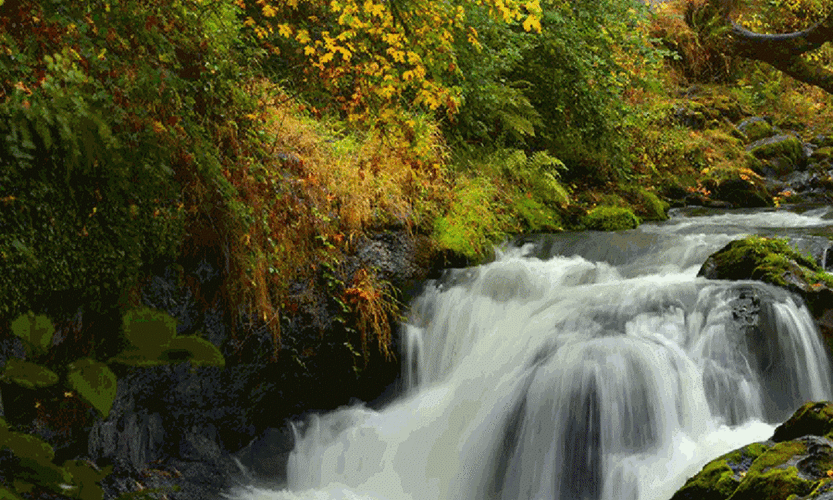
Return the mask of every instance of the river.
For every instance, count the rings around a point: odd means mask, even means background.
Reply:
[[[233,493],[239,499],[577,500],[584,499],[666,500],[709,459],[748,443],[763,440],[804,401],[833,399],[830,362],[806,307],[785,291],[759,283],[711,281],[695,276],[706,257],[732,240],[749,233],[807,235],[833,225],[833,208],[817,208],[798,213],[784,211],[726,212],[695,216],[681,211],[666,222],[617,233],[588,232],[526,237],[501,249],[495,261],[479,267],[448,271],[444,279],[429,283],[411,305],[409,320],[403,327],[403,393],[379,411],[355,405],[296,424],[297,441],[287,469],[287,483],[279,488],[246,487]]]

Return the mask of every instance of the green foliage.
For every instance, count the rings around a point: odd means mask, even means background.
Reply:
[[[149,366],[188,361],[197,366],[224,366],[225,362],[223,355],[211,342],[195,337],[176,337],[176,320],[164,312],[148,308],[136,308],[125,313],[123,320],[123,329],[125,337],[130,346],[109,361],[132,366]]]
[[[11,326],[12,332],[23,340],[24,345],[31,354],[43,354],[49,349],[55,331],[51,321],[46,316],[40,315],[36,316],[31,310],[28,314],[22,315],[12,322]]]
[[[166,345],[161,358],[173,361],[187,360],[196,366],[212,366],[223,367],[225,364],[225,360],[221,352],[210,341],[197,337],[178,337],[173,339]]]
[[[117,387],[117,378],[107,365],[89,358],[85,358],[69,365],[69,371],[67,375],[67,382],[71,388],[77,391],[78,395],[96,409],[103,418],[107,417],[115,399]]]
[[[18,359],[11,359],[6,362],[2,375],[2,377],[23,387],[33,389],[47,387],[58,383],[59,379],[58,375],[51,370],[35,363]]]
[[[628,208],[609,206],[599,206],[590,211],[583,219],[583,223],[587,228],[592,230],[613,231],[623,230],[636,228],[640,223],[639,218]]]
[[[0,224],[0,317],[11,319],[26,310],[101,308],[136,283],[142,267],[159,259],[175,257],[183,238],[186,215],[199,213],[206,196],[222,199],[231,193],[219,163],[231,150],[216,138],[218,131],[241,128],[231,118],[246,113],[248,104],[237,81],[246,73],[236,62],[234,41],[239,26],[231,22],[238,8],[230,3],[183,2],[178,0],[73,3],[20,1],[6,6],[4,16],[13,28],[0,33],[0,80],[4,85],[0,98]]]
[[[164,312],[148,308],[136,308],[125,313],[123,317],[123,329],[126,339],[134,346],[142,351],[154,351],[169,343],[176,334],[176,320]]]
[[[60,494],[64,497],[86,500],[102,500],[105,494],[98,483],[111,472],[112,466],[101,470],[85,462],[79,461],[67,461],[61,466],[54,463],[55,455],[53,448],[47,443],[32,435],[12,431],[3,418],[0,418],[0,451],[9,450],[13,457],[14,465],[11,469],[12,489],[0,488],[0,499],[17,499],[19,494],[31,492],[35,487]]]
[[[138,308],[127,312],[123,315],[123,332],[130,347],[106,363],[93,358],[82,358],[69,363],[60,373],[65,373],[64,386],[75,392],[104,418],[108,417],[117,393],[117,378],[107,363],[122,363],[134,365],[156,365],[189,360],[194,366],[224,366],[225,361],[221,352],[210,342],[194,337],[176,337],[176,321],[166,313],[146,308]],[[13,431],[4,419],[0,418],[0,450],[10,449],[15,458],[15,464],[11,471],[14,488],[9,494],[30,492],[36,488],[49,490],[82,500],[101,500],[104,492],[98,484],[112,469],[99,470],[83,462],[69,461],[60,466],[53,463],[56,454],[49,444],[32,435]],[[54,385],[62,381],[60,376],[48,368],[34,362],[18,359],[9,359],[6,363],[0,379],[33,391]],[[28,314],[14,320],[15,332],[26,340],[28,345],[39,347],[28,349],[28,356],[44,359],[52,356],[42,350],[44,336],[51,340],[54,329],[46,316]],[[29,409],[7,406],[6,411],[10,419],[14,412],[24,413]]]
[[[436,220],[434,227],[435,238],[439,246],[462,254],[473,260],[482,260],[491,251],[490,244],[503,237],[506,224],[505,217],[498,212],[495,199],[498,194],[497,190],[488,179],[474,178],[475,179],[462,178],[455,189],[452,203],[447,213]]]

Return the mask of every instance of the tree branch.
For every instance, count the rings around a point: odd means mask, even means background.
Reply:
[[[798,80],[818,87],[833,95],[833,72],[819,65],[809,63],[800,56],[805,53],[818,49],[825,43],[833,40],[833,11],[826,18],[806,30],[785,34],[761,34],[750,31],[731,20],[727,14],[725,20],[732,25],[729,38],[729,50],[736,55],[762,61]]]

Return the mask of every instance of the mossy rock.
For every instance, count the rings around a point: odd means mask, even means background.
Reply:
[[[639,189],[634,193],[635,205],[638,215],[644,220],[654,220],[659,221],[668,219],[667,213],[670,207],[669,203],[660,199],[656,194],[645,189]]]
[[[723,500],[729,498],[735,491],[751,466],[757,458],[768,450],[769,446],[763,443],[753,443],[740,449],[726,454],[710,462],[696,475],[689,479],[681,489],[673,496],[671,500]]]
[[[775,430],[772,440],[776,442],[782,442],[796,439],[800,437],[809,435],[833,437],[833,403],[829,402],[808,402],[800,408],[785,422],[778,426]]]
[[[599,206],[590,211],[583,219],[583,223],[586,228],[591,230],[612,231],[632,229],[637,227],[641,222],[639,218],[628,208],[608,206]]]
[[[813,491],[817,485],[816,481],[806,480],[800,477],[798,471],[795,467],[775,468],[759,474],[749,474],[731,497],[731,500],[758,500],[762,499],[773,500],[786,500],[793,495],[804,496]]]
[[[736,126],[746,137],[748,141],[753,142],[770,137],[775,134],[775,130],[770,123],[763,118],[759,117],[754,117],[744,120]]]
[[[701,184],[712,193],[710,198],[730,203],[733,207],[752,208],[773,206],[772,196],[767,189],[765,179],[754,170],[747,168],[723,167],[704,170]]]
[[[779,286],[787,286],[784,273],[793,272],[802,267],[813,272],[819,271],[818,264],[809,257],[801,254],[797,251],[784,239],[770,238],[758,236],[752,236],[739,240],[733,241],[707,259],[697,275],[712,279],[745,280],[749,279],[762,281]]]
[[[792,135],[781,134],[756,141],[748,145],[746,149],[757,158],[764,160],[770,160],[776,158],[784,158],[796,167],[800,166],[804,160],[804,151],[801,141],[796,137]]]
[[[822,147],[817,149],[813,152],[811,156],[811,160],[818,162],[833,159],[833,147],[828,146],[826,147]]]

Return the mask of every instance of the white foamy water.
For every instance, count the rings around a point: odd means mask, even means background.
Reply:
[[[679,218],[668,223],[615,234],[588,233],[525,239],[525,244],[505,249],[495,263],[451,273],[445,280],[430,284],[411,306],[410,320],[403,327],[405,393],[380,411],[355,406],[317,417],[298,427],[297,443],[289,462],[286,488],[279,491],[250,487],[234,493],[240,499],[339,499],[480,500],[587,499],[666,500],[709,459],[745,444],[770,438],[775,424],[787,418],[803,401],[833,398],[830,364],[806,307],[784,291],[758,283],[713,282],[695,276],[705,257],[741,234],[763,228],[824,226],[827,210],[800,215],[775,213]]]

